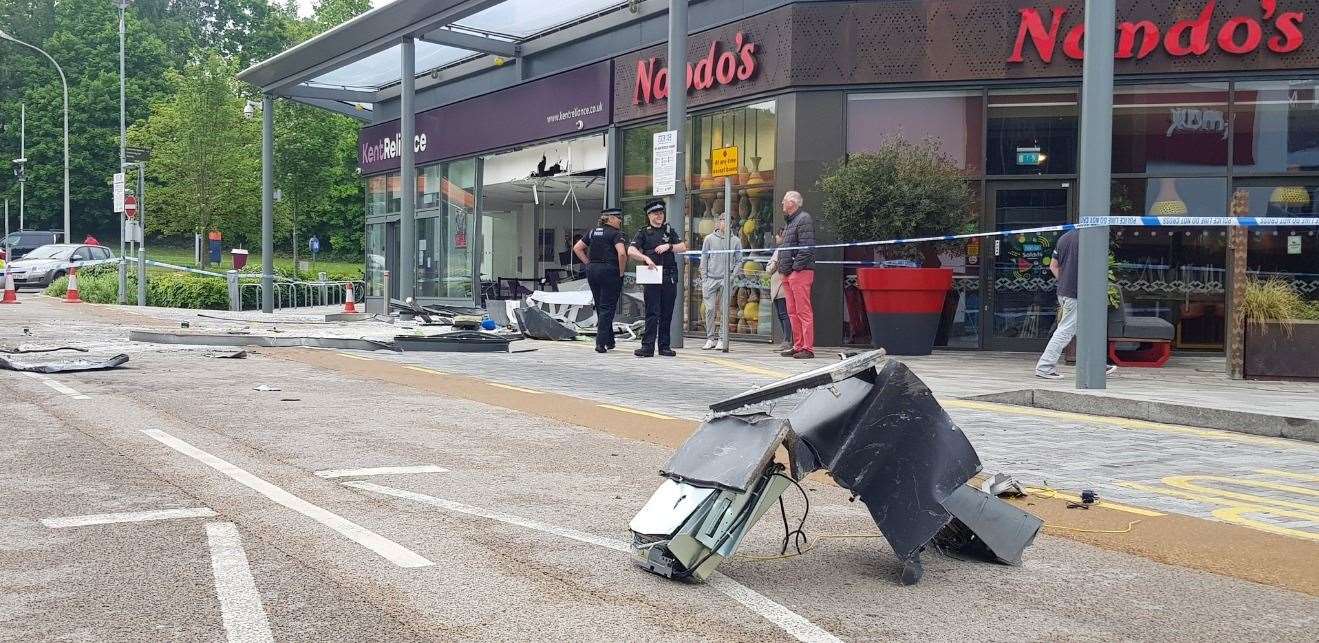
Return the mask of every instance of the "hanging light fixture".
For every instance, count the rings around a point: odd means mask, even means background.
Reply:
[[[1309,206],[1312,200],[1309,192],[1303,186],[1279,186],[1273,190],[1270,196],[1270,204],[1284,208],[1288,208]]]
[[[1177,192],[1175,179],[1166,178],[1161,180],[1160,190],[1150,209],[1150,214],[1158,216],[1180,216],[1188,214],[1188,207]]]

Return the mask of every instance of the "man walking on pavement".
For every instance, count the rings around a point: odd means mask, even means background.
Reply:
[[[661,272],[659,284],[646,284],[643,291],[646,316],[645,330],[642,340],[642,347],[634,351],[634,355],[643,358],[654,357],[658,343],[658,354],[667,357],[676,357],[676,352],[671,349],[671,322],[675,304],[678,266],[676,255],[687,251],[687,247],[676,232],[666,221],[666,210],[662,200],[656,200],[647,204],[645,210],[649,224],[638,230],[628,250],[629,256],[651,268],[658,267]]]
[[[1064,350],[1076,335],[1078,306],[1079,234],[1076,230],[1069,230],[1057,240],[1049,268],[1055,279],[1058,304],[1058,321],[1057,326],[1044,352],[1037,362],[1034,376],[1045,379],[1059,379],[1063,377],[1057,370],[1057,366]],[[1106,369],[1106,374],[1112,374],[1118,367],[1109,364]]]
[[[811,293],[814,277],[815,249],[815,235],[812,216],[802,209],[804,202],[800,192],[790,191],[783,196],[782,208],[787,220],[778,269],[784,278],[788,311],[793,331],[793,346],[779,355],[801,359],[814,359],[814,335]]]
[[[724,281],[729,272],[741,264],[743,248],[740,239],[728,234],[724,227],[723,218],[716,216],[714,224],[714,231],[704,239],[701,256],[702,294],[706,309],[704,317],[707,340],[702,349],[707,350],[715,349],[724,350],[725,346],[720,339],[719,312],[729,305],[729,300],[724,291]]]

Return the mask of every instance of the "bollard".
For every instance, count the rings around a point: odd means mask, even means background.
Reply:
[[[241,291],[239,281],[239,274],[237,270],[229,270],[225,273],[228,287],[229,309],[231,311],[237,312],[242,310],[242,306]]]

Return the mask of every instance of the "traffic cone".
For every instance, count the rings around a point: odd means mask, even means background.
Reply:
[[[7,266],[4,271],[4,287],[3,298],[0,298],[0,304],[16,304],[20,303],[17,298],[16,294],[16,290],[13,279]]]
[[[354,288],[352,283],[348,282],[346,285],[346,297],[344,305],[343,313],[356,313],[358,312],[355,306]]]
[[[76,276],[77,266],[70,266],[68,273],[68,286],[64,303],[83,303],[78,294],[77,275]]]

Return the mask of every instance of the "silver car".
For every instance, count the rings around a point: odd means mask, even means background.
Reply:
[[[10,262],[8,267],[17,288],[43,288],[60,277],[65,275],[71,265],[82,267],[113,261],[114,257],[108,248],[101,246],[77,244],[50,244],[36,248],[19,259]]]

